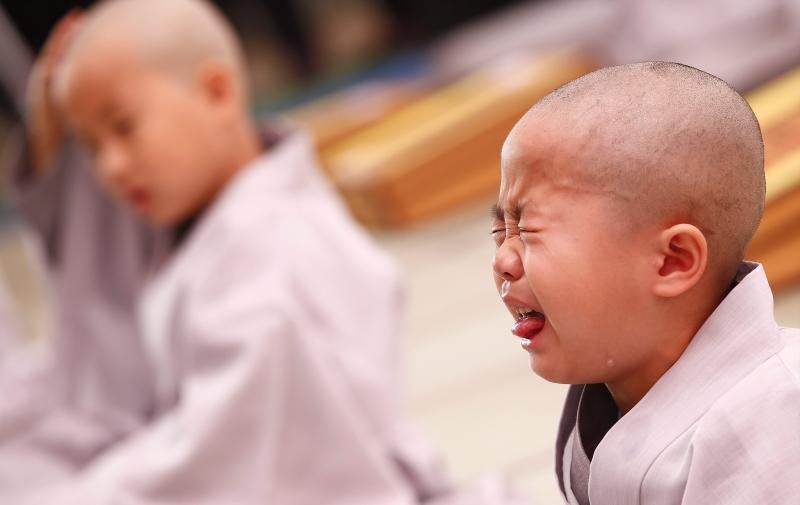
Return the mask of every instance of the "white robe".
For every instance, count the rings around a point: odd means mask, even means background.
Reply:
[[[144,425],[130,428],[130,435],[100,452],[89,464],[73,473],[51,457],[62,439],[67,447],[83,436],[92,438],[92,430],[60,419],[63,437],[51,436],[48,443],[22,449],[0,445],[0,461],[18,466],[34,478],[37,471],[49,485],[39,493],[12,495],[16,503],[101,504],[133,503],[138,504],[408,504],[449,492],[430,450],[402,420],[395,383],[395,336],[400,303],[397,276],[393,264],[354,223],[318,170],[309,139],[296,133],[241,171],[205,213],[145,292],[141,307],[141,330],[152,374],[136,388],[151,391],[156,403]]]
[[[625,415],[610,429],[597,447],[590,465],[589,496],[592,505],[703,505],[707,504],[744,505],[788,505],[800,502],[800,330],[779,327],[774,320],[772,295],[762,267],[750,263],[743,265],[743,274],[750,271],[729,294],[704,324],[680,358],[633,409]],[[568,485],[572,437],[566,443],[563,472]]]

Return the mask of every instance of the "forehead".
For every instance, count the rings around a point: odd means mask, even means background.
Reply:
[[[563,207],[588,204],[589,198],[597,201],[616,199],[618,190],[614,184],[609,185],[606,167],[611,163],[611,155],[601,136],[596,134],[591,122],[582,123],[554,114],[530,117],[511,134],[503,147],[501,158],[501,181],[498,206],[511,217],[520,216],[522,210],[533,215],[551,215],[562,212]]]
[[[568,135],[564,135],[550,123],[528,121],[520,128],[516,128],[509,137],[503,147],[501,155],[501,174],[500,203],[506,201],[509,208],[518,205],[520,200],[533,193],[541,192],[546,188],[555,189],[562,186],[573,184],[574,174],[581,164],[576,157],[577,151]]]
[[[84,127],[91,126],[95,120],[108,116],[109,112],[115,109],[133,106],[147,96],[152,87],[147,84],[155,73],[129,45],[116,43],[90,48],[86,51],[82,51],[69,60],[65,66],[66,74],[61,84],[60,99],[67,113],[68,119],[77,126]]]
[[[64,66],[64,71],[66,79],[65,85],[67,94],[91,88],[92,94],[101,93],[118,84],[146,70],[140,51],[137,51],[131,38],[123,32],[112,33],[107,30],[102,32],[82,34],[68,53]]]

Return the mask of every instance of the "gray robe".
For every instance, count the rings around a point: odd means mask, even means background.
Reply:
[[[161,233],[146,225],[101,190],[91,171],[91,162],[84,151],[74,144],[68,144],[61,152],[46,176],[38,177],[33,172],[26,138],[21,128],[8,143],[17,151],[10,154],[10,168],[5,174],[12,204],[37,239],[30,257],[49,275],[45,286],[52,292],[54,330],[42,344],[42,353],[11,352],[25,347],[13,341],[26,335],[12,335],[14,321],[0,328],[0,347],[6,351],[0,363],[0,387],[10,392],[0,404],[0,443],[32,436],[45,452],[56,445],[68,458],[57,466],[78,467],[141,425],[154,410],[153,392],[142,387],[150,373],[135,321],[135,304],[154,258]],[[0,84],[13,97],[20,116],[24,116],[24,94],[31,57],[18,35],[0,9],[0,41],[4,50],[0,62]],[[67,419],[58,426],[82,426],[81,437],[49,428],[55,418]],[[0,485],[11,477],[0,470]]]

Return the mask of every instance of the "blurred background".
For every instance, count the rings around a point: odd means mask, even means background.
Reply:
[[[313,132],[324,168],[356,216],[400,263],[407,277],[408,303],[403,335],[407,402],[411,413],[444,454],[457,480],[471,482],[488,472],[501,472],[541,503],[559,502],[552,470],[552,447],[564,389],[536,378],[528,368],[527,357],[509,334],[510,321],[492,287],[488,209],[499,183],[499,147],[510,128],[535,100],[559,85],[599,66],[654,59],[683,62],[722,77],[748,98],[761,122],[766,146],[768,190],[765,219],[749,251],[750,259],[763,262],[776,294],[776,314],[781,324],[800,327],[800,0],[439,0],[216,0],[243,38],[251,73],[256,116],[285,116]],[[47,291],[27,234],[5,196],[0,196],[0,273],[28,335],[47,333]],[[0,71],[16,68],[8,82],[25,75],[20,50],[35,56],[55,22],[73,7],[88,7],[92,1],[31,0],[1,2],[8,20],[29,47],[0,46]],[[20,121],[13,104],[19,97],[7,90],[0,94],[0,157],[4,174],[14,145],[10,131]]]

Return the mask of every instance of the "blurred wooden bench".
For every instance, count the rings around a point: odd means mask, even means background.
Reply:
[[[518,57],[491,65],[439,89],[389,115],[384,119],[323,151],[322,160],[356,216],[364,223],[377,227],[402,227],[445,212],[471,201],[483,199],[499,190],[499,154],[503,141],[513,125],[535,101],[556,87],[593,69],[593,65],[584,57],[574,52],[563,52],[542,57]]]
[[[747,258],[763,263],[773,289],[779,291],[800,282],[800,69],[797,69],[753,92],[748,99],[760,121],[764,137],[767,186],[766,208],[762,222],[748,250]]]
[[[291,122],[311,132],[318,152],[322,155],[332,146],[355,133],[376,123],[395,111],[417,99],[426,91],[427,83],[420,79],[416,80],[377,81],[360,84],[287,110],[283,115]]]

